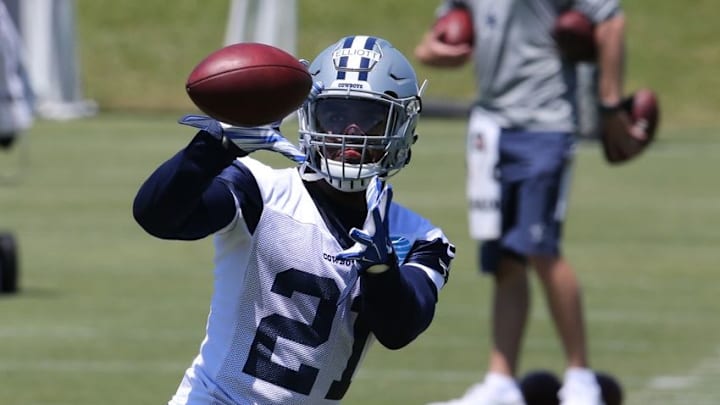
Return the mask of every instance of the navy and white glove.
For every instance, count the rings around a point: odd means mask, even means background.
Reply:
[[[356,266],[361,273],[367,271],[371,273],[378,273],[386,271],[392,263],[395,263],[395,259],[390,257],[394,255],[394,249],[390,239],[387,217],[392,198],[392,186],[388,183],[384,183],[377,178],[368,187],[366,194],[368,212],[363,229],[352,228],[349,235],[356,243],[351,247],[338,254],[337,257],[344,260],[356,260]]]
[[[304,106],[305,105],[310,102],[315,100],[322,91],[324,88],[324,83],[321,81],[315,81],[317,82],[313,82],[311,89],[309,93],[304,102]]]
[[[293,144],[284,137],[280,131],[280,121],[266,125],[254,127],[239,127],[220,122],[208,116],[196,115],[186,115],[179,120],[180,124],[194,127],[209,133],[221,141],[224,138],[230,141],[240,149],[248,154],[258,150],[269,150],[277,152],[297,163],[301,163],[305,161],[305,155]]]
[[[336,257],[343,260],[355,260],[352,277],[341,296],[340,303],[349,294],[359,276],[364,273],[378,274],[386,271],[397,264],[393,245],[389,235],[388,214],[393,194],[391,185],[376,178],[368,187],[366,194],[368,212],[363,229],[352,228],[349,235],[356,243],[351,247],[339,253]]]

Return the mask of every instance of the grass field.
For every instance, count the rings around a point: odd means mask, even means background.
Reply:
[[[4,405],[69,405],[162,404],[170,397],[202,339],[211,285],[211,248],[209,240],[188,243],[163,241],[147,236],[131,219],[131,203],[138,186],[155,166],[187,142],[193,132],[175,124],[176,115],[104,115],[91,119],[68,122],[38,122],[28,135],[30,162],[19,182],[0,184],[0,229],[13,231],[19,243],[22,275],[20,294],[0,297],[0,403]],[[720,257],[720,194],[717,188],[717,158],[720,152],[718,132],[698,129],[662,133],[659,142],[642,158],[625,166],[611,168],[604,164],[596,144],[580,144],[567,230],[566,252],[576,266],[584,285],[593,366],[616,374],[625,386],[628,405],[661,404],[717,404],[720,399],[720,324],[718,320],[717,282]],[[396,199],[435,220],[457,244],[458,252],[447,287],[442,294],[435,322],[428,331],[404,351],[390,352],[377,345],[366,360],[348,394],[346,404],[414,404],[455,396],[480,377],[486,364],[490,280],[475,273],[475,249],[466,232],[463,165],[464,129],[463,121],[424,120],[420,126],[421,139],[415,149],[413,165],[394,179]],[[562,371],[562,356],[536,284],[531,324],[527,333],[522,369],[546,368]],[[5,172],[14,165],[18,149],[11,154],[0,152],[0,167]],[[286,164],[274,155],[260,153],[259,158],[275,164]]]
[[[189,109],[191,105],[184,92],[185,79],[195,64],[210,52],[222,46],[227,19],[228,1],[175,0],[170,8],[166,3],[137,0],[78,0],[77,4],[78,24],[78,51],[85,94],[98,102],[103,110],[143,110],[164,111]],[[674,0],[652,0],[652,7],[648,7],[645,1],[621,1],[627,17],[627,92],[643,87],[653,88],[660,94],[666,127],[682,128],[701,125],[714,127],[720,107],[720,92],[708,91],[720,87],[720,77],[716,73],[720,60],[720,30],[716,29],[717,4],[716,0],[694,0],[690,6]],[[328,45],[345,35],[367,33],[385,37],[412,59],[412,51],[418,40],[432,23],[434,10],[440,1],[385,0],[339,1],[330,4],[325,0],[303,0],[297,2],[299,31],[297,41],[297,56],[310,59]],[[470,65],[457,70],[434,69],[417,64],[418,78],[430,80],[426,95],[430,98],[471,100],[475,95]]]

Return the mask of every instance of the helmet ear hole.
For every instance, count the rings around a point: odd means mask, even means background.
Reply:
[[[409,148],[407,151],[407,157],[404,164],[405,165],[409,164],[409,163],[411,159],[412,154],[412,150]]]

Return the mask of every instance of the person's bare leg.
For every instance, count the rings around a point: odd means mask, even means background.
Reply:
[[[529,286],[526,266],[517,260],[504,256],[500,261],[498,271],[495,275],[495,284],[492,315],[492,346],[489,361],[489,371],[514,377],[517,367],[520,348],[527,320],[529,307]]]
[[[544,290],[549,310],[565,352],[568,367],[588,368],[587,344],[580,285],[573,269],[565,259],[560,257],[534,257],[530,259],[530,263],[536,271]]]

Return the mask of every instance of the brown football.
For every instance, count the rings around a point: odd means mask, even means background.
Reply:
[[[556,20],[552,34],[557,44],[559,50],[563,58],[573,62],[594,61],[597,55],[597,49],[594,37],[595,29],[595,25],[587,16],[576,10],[570,10],[561,14]]]
[[[652,141],[659,125],[660,117],[660,108],[658,98],[655,91],[645,88],[636,91],[624,100],[623,106],[630,116],[634,124],[638,124],[643,125],[648,136],[648,140],[644,143],[648,143]]]
[[[445,14],[437,19],[433,27],[433,31],[437,37],[443,42],[452,45],[466,44],[473,45],[474,41],[474,30],[472,18],[470,11],[465,8],[453,8]]]
[[[259,43],[239,43],[224,47],[210,54],[197,65],[190,74],[186,82],[186,90],[189,97],[200,110],[219,121],[238,126],[252,127],[271,123],[282,119],[297,109],[307,97],[313,81],[305,65],[292,55],[276,47]]]

